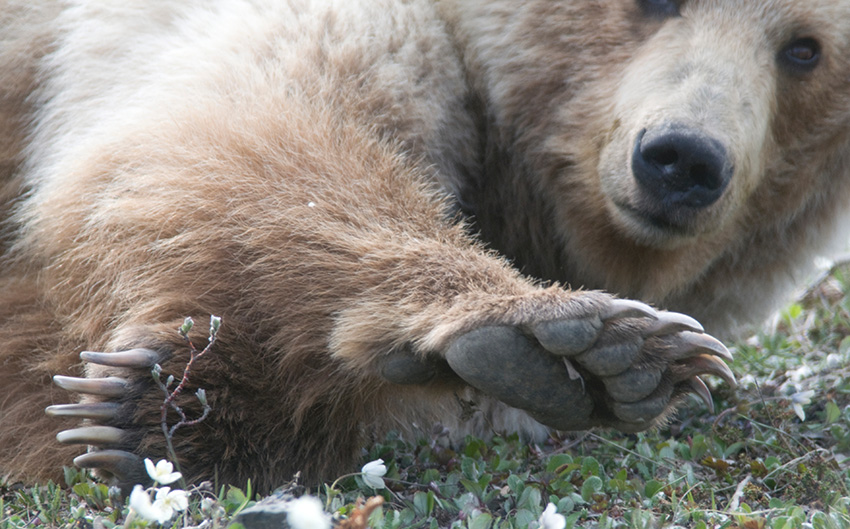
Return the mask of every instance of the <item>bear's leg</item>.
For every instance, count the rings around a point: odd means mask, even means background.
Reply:
[[[214,411],[199,426],[182,430],[175,446],[190,479],[218,477],[227,482],[251,480],[262,489],[271,488],[301,469],[311,482],[349,467],[369,432],[433,420],[455,411],[444,405],[464,383],[557,429],[579,429],[601,424],[631,431],[652,427],[668,415],[678,396],[689,390],[706,393],[696,376],[705,372],[733,380],[720,359],[729,354],[693,320],[603,293],[539,287],[471,237],[466,227],[453,218],[431,171],[376,137],[370,127],[286,98],[285,111],[219,107],[214,114],[192,113],[161,124],[156,130],[105,146],[71,182],[93,188],[85,208],[58,227],[69,236],[43,250],[50,253],[67,239],[75,242],[53,257],[43,279],[60,307],[70,311],[66,332],[87,333],[86,379],[57,379],[59,384],[83,395],[81,404],[49,411],[90,421],[59,435],[61,442],[93,446],[103,451],[81,456],[78,463],[112,473],[125,485],[144,477],[139,456],[165,457],[160,411],[163,395],[151,381],[150,364],[160,362],[165,373],[182,374],[187,348],[176,331],[185,316],[222,315],[223,336],[191,377],[193,386],[206,389]]]

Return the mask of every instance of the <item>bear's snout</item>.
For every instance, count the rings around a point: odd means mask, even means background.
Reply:
[[[632,172],[640,191],[642,212],[656,221],[676,226],[683,226],[689,223],[693,215],[716,202],[723,194],[732,177],[733,165],[723,144],[700,130],[687,126],[670,124],[655,128],[641,130],[635,141],[632,156]]]

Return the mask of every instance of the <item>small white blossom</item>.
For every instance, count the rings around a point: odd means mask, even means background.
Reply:
[[[177,472],[173,472],[173,464],[165,459],[161,460],[154,465],[151,459],[145,458],[145,465],[148,475],[156,482],[163,485],[167,485],[176,481],[182,477],[181,473]]]
[[[805,421],[806,416],[802,406],[811,404],[811,399],[815,393],[813,390],[805,390],[791,395],[792,408],[801,421]]]
[[[362,467],[361,471],[364,482],[369,486],[376,489],[380,489],[385,487],[385,484],[382,478],[387,472],[387,468],[381,458],[368,463]]]
[[[316,206],[316,203],[311,201],[307,203],[308,207],[312,208]]]
[[[813,371],[808,365],[804,365],[796,369],[786,371],[786,375],[791,382],[798,383],[804,379],[810,377],[813,373]]]
[[[840,355],[835,353],[829,353],[826,358],[826,365],[828,369],[832,370],[837,369],[843,365],[844,361]]]
[[[156,497],[153,503],[153,507],[161,512],[166,521],[172,518],[175,512],[179,512],[188,508],[188,493],[183,490],[170,490],[170,487],[163,487],[156,490]]]
[[[155,521],[159,523],[163,523],[171,518],[171,512],[165,517],[165,512],[153,504],[148,494],[141,485],[136,485],[130,495],[129,506],[134,511],[142,518],[149,521]]]
[[[288,503],[286,508],[287,516],[287,523],[291,529],[331,529],[331,520],[329,515],[324,512],[322,503],[318,498],[311,496],[303,496]]]
[[[556,506],[550,502],[538,520],[539,528],[542,529],[564,529],[566,526],[566,518],[562,515],[556,512]]]

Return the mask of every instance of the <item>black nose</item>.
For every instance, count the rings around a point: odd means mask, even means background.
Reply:
[[[733,170],[725,148],[718,140],[706,136],[703,132],[684,126],[673,125],[650,131],[643,129],[636,139],[632,159],[632,173],[642,189],[662,208],[704,208],[719,200],[731,178]]]

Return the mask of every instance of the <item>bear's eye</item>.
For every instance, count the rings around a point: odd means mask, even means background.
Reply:
[[[807,72],[815,68],[817,65],[821,56],[820,45],[814,38],[806,37],[794,40],[783,48],[780,54],[780,58],[785,66],[796,71]]]
[[[661,18],[674,17],[679,15],[679,4],[681,0],[638,0],[638,3],[645,16],[656,18]]]

